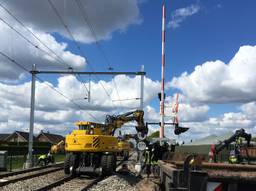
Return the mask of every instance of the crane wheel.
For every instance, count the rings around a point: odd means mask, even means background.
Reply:
[[[124,151],[124,159],[126,162],[129,158],[129,151]]]
[[[66,174],[70,174],[70,160],[71,154],[69,153],[67,153],[65,158],[64,167],[64,173]]]
[[[102,155],[101,159],[102,173],[103,176],[112,174],[114,170],[115,166],[115,159],[114,155]]]
[[[116,172],[116,168],[117,166],[116,161],[117,159],[115,154],[113,157],[113,172]]]
[[[66,154],[66,156],[64,164],[64,170],[65,174],[70,174],[75,175],[76,173],[75,171],[78,166],[78,156],[74,154],[70,153]]]

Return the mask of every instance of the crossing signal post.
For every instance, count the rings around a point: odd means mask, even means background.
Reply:
[[[160,120],[161,122],[160,131],[159,135],[160,139],[164,137],[164,90],[165,90],[164,86],[165,78],[164,80],[165,66],[165,28],[166,10],[165,3],[164,1],[162,8],[162,56],[161,63],[162,61],[161,78],[161,93],[160,110]]]

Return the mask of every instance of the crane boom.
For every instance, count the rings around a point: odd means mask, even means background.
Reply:
[[[106,129],[109,135],[114,135],[115,130],[122,127],[124,124],[132,121],[136,121],[137,122],[136,131],[141,133],[144,135],[146,135],[148,131],[148,129],[144,122],[144,111],[142,110],[136,110],[134,111],[133,111],[118,115],[107,115],[105,121]]]

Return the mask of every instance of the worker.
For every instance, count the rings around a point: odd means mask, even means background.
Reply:
[[[149,177],[149,176],[151,173],[151,145],[148,145],[148,148],[147,146],[146,150],[144,154],[145,162],[145,166],[144,167],[146,168],[146,172],[148,179]]]
[[[238,159],[236,155],[235,149],[233,150],[231,150],[230,153],[229,159],[229,163],[234,164],[238,163]]]
[[[162,154],[161,150],[162,150],[159,143],[158,142],[154,144],[152,149],[151,160],[150,159],[151,163],[151,170],[153,173],[153,174],[155,177],[159,175],[159,171],[158,160],[162,158]]]
[[[55,161],[54,157],[53,156],[49,151],[47,154],[40,155],[38,159],[37,165],[44,166],[48,165],[50,163],[54,163]]]
[[[153,144],[149,144],[144,154],[145,160],[145,164],[147,177],[149,177],[151,173],[152,171],[155,177],[156,176],[159,174],[158,160],[161,159],[161,150],[159,146],[159,142],[157,142]]]
[[[37,165],[42,166],[46,166],[46,161],[47,155],[45,154],[41,155],[38,157]]]

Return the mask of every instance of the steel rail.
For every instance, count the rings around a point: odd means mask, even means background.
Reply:
[[[65,163],[63,162],[59,163],[58,163],[45,166],[35,167],[27,169],[14,171],[13,172],[9,172],[1,174],[0,175],[0,179],[3,179],[1,178],[12,176],[21,174],[31,172],[40,170],[52,167],[56,167],[61,166]]]
[[[70,175],[72,176],[67,176],[48,185],[42,187],[35,190],[33,191],[43,191],[52,189],[62,185],[71,181],[75,181],[73,182],[77,183],[76,180],[77,180],[81,177],[77,177]],[[92,186],[96,184],[105,178],[104,176],[100,176],[93,179],[89,179],[84,178],[85,183],[89,183],[85,185],[84,186],[81,190],[81,191],[85,191],[92,187]],[[117,165],[118,168],[124,161],[125,160],[121,160]],[[129,158],[133,155],[131,154],[130,153]],[[80,180],[81,182],[81,179]]]
[[[2,179],[0,183],[0,187],[6,186],[6,185],[20,181],[29,179],[40,176],[45,175],[50,173],[55,172],[59,170],[63,169],[63,167],[56,167],[56,168],[48,170],[41,172],[30,174],[24,176],[18,177],[11,179],[8,180],[9,177],[6,177],[6,179]],[[32,171],[35,172],[37,171]],[[15,174],[14,176],[16,176]]]

